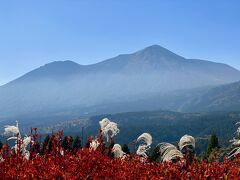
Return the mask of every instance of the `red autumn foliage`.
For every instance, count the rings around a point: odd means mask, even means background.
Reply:
[[[164,163],[148,162],[142,163],[137,156],[134,156],[123,160],[116,158],[111,158],[98,150],[94,151],[90,151],[86,147],[74,154],[70,152],[65,152],[64,156],[57,154],[48,154],[40,155],[28,161],[22,157],[6,157],[5,161],[0,163],[0,178],[10,178],[29,179],[33,178],[46,179],[54,179],[58,178],[69,179],[77,179],[81,178],[88,179],[99,179],[103,178],[108,179],[190,179],[238,179],[240,176],[240,157],[233,161],[226,160],[220,163],[216,162],[209,163],[203,162],[197,162],[193,163],[187,167],[182,166],[178,164]]]
[[[64,154],[60,153],[61,148],[62,131],[51,137],[52,148],[51,152],[44,151],[39,153],[32,151],[30,160],[26,160],[21,154],[13,154],[6,145],[2,148],[1,155],[4,159],[0,164],[0,178],[11,179],[185,179],[240,179],[240,157],[239,157],[232,161],[228,160],[224,160],[223,162],[212,162],[208,163],[204,161],[200,162],[194,162],[188,165],[179,163],[162,163],[152,162],[148,160],[145,162],[141,162],[140,157],[133,155],[124,159],[114,158],[109,155],[109,148],[102,144],[94,151],[88,148],[84,148],[73,151],[65,150]],[[102,141],[101,136],[98,138]],[[32,146],[36,143],[35,141]]]

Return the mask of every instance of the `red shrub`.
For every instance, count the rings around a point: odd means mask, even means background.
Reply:
[[[100,144],[96,151],[91,150],[88,148],[84,148],[72,151],[67,150],[63,153],[59,153],[64,149],[61,147],[62,143],[62,131],[51,137],[51,151],[45,151],[46,146],[42,146],[42,150],[38,150],[40,153],[35,150],[31,151],[30,160],[26,160],[21,154],[16,154],[11,151],[7,145],[4,145],[1,151],[1,155],[5,161],[0,161],[0,178],[17,179],[95,179],[174,179],[238,179],[240,176],[240,157],[239,157],[233,161],[226,160],[220,163],[216,162],[206,163],[208,162],[195,162],[187,166],[180,163],[172,164],[170,163],[142,162],[138,156],[134,155],[132,157],[128,157],[123,160],[109,156],[109,147],[104,146],[101,135],[98,137]],[[32,147],[38,143],[35,137]]]
[[[94,151],[89,151],[89,149],[83,148],[75,154],[66,151],[63,157],[59,154],[48,154],[40,155],[28,161],[22,157],[17,158],[17,156],[7,157],[4,161],[0,163],[0,177],[9,178],[18,178],[23,179],[30,178],[51,179],[56,178],[75,179],[79,178],[98,179],[102,178],[111,179],[189,179],[190,177],[193,179],[237,179],[240,175],[240,160],[239,158],[233,161],[225,161],[221,163],[214,162],[210,163],[203,162],[199,163],[194,163],[187,167],[182,166],[178,164],[148,162],[142,163],[139,158],[136,156],[122,160],[116,158],[112,159],[98,150]]]

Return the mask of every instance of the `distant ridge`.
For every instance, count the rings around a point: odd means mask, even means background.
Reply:
[[[201,95],[196,97],[192,99],[187,103],[185,105],[183,108],[184,111],[190,111],[188,112],[195,111],[203,112],[216,111],[239,111],[240,109],[240,81],[236,82],[230,84],[222,85],[212,88],[206,92],[201,94]]]
[[[55,61],[44,65],[24,75],[16,80],[16,81],[21,80],[21,81],[28,80],[32,80],[40,78],[52,78],[56,77],[57,78],[74,74],[79,72],[81,68],[81,65],[72,61],[66,60],[68,61]]]
[[[131,103],[131,110],[138,110],[138,105],[134,102],[144,102],[154,97],[160,97],[155,101],[162,101],[161,97],[167,93],[172,104],[166,107],[176,107],[176,92],[188,90],[216,86],[234,82],[240,80],[240,72],[236,69],[225,64],[195,59],[187,59],[172,52],[158,45],[153,45],[130,54],[123,54],[92,65],[83,65],[70,61],[56,61],[40,67],[5,85],[0,87],[0,120],[4,118],[13,118],[21,116],[34,116],[37,112],[40,116],[48,113],[57,114],[59,113],[72,116],[73,108],[76,115],[89,113],[98,114],[102,112],[112,111],[112,104],[116,104],[114,113]],[[167,106],[153,106],[153,108],[163,109]],[[147,109],[150,110],[148,106],[143,104],[141,110]],[[185,99],[177,102],[186,103],[181,101],[189,101],[186,97]],[[169,100],[164,100],[163,104],[167,104]]]

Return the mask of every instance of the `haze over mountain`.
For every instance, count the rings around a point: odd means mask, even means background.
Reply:
[[[49,113],[61,113],[76,110],[81,114],[92,112],[95,113],[101,113],[103,107],[105,109],[104,113],[111,109],[112,104],[117,105],[120,109],[128,104],[157,96],[163,96],[169,94],[189,90],[215,86],[233,82],[240,80],[240,72],[232,67],[224,64],[201,60],[193,59],[186,59],[158,45],[154,45],[131,54],[125,54],[91,65],[80,65],[71,61],[62,61],[50,63],[32,71],[17,79],[5,85],[0,87],[0,119],[16,118],[22,116],[46,115]],[[133,103],[132,110],[138,110]],[[144,109],[144,105],[140,108]]]
[[[234,83],[218,86],[210,89],[205,92],[200,94],[200,95],[188,100],[182,107],[182,110],[185,111],[191,112],[192,111],[206,112],[207,111],[239,111],[240,109],[240,81]]]

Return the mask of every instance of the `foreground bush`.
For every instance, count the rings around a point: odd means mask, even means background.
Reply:
[[[223,155],[223,161],[219,162],[212,162],[198,161],[196,157],[188,153],[181,153],[184,152],[193,152],[183,148],[190,147],[190,146],[183,146],[186,141],[193,148],[195,148],[195,141],[193,137],[188,135],[183,136],[180,140],[179,147],[182,152],[178,150],[174,145],[167,143],[160,143],[157,147],[157,156],[161,157],[161,163],[156,162],[154,156],[150,156],[148,152],[152,143],[152,136],[148,133],[144,133],[138,137],[136,142],[142,140],[146,144],[140,144],[138,150],[130,153],[127,145],[123,148],[118,144],[114,143],[112,137],[116,135],[119,131],[116,123],[112,122],[105,118],[100,123],[99,133],[95,138],[89,137],[87,142],[84,147],[79,137],[73,138],[70,136],[63,137],[63,131],[47,136],[42,143],[38,140],[40,136],[37,132],[37,128],[31,129],[30,135],[23,138],[18,127],[18,123],[14,126],[5,126],[5,135],[12,135],[6,141],[15,141],[15,145],[11,147],[7,144],[4,144],[1,149],[0,156],[0,179],[175,179],[240,179],[240,165],[239,148],[235,149],[230,159]],[[109,131],[113,134],[109,137]],[[171,159],[163,157],[175,157]],[[108,141],[103,141],[105,137]]]
[[[107,155],[103,154],[100,150],[92,151],[87,148],[83,148],[74,153],[72,152],[64,152],[64,156],[58,153],[53,154],[53,153],[43,155],[39,155],[27,161],[23,156],[16,156],[6,157],[3,162],[0,163],[0,178],[29,179],[35,178],[40,179],[103,179],[101,178],[110,179],[238,179],[240,176],[240,158],[238,158],[233,161],[226,160],[220,163],[217,162],[207,163],[203,161],[199,163],[195,162],[187,166],[183,164],[179,163],[174,164],[170,163],[160,163],[145,161],[147,162],[141,162],[138,156],[133,155],[132,158],[128,157],[123,160],[116,158],[112,158]]]

